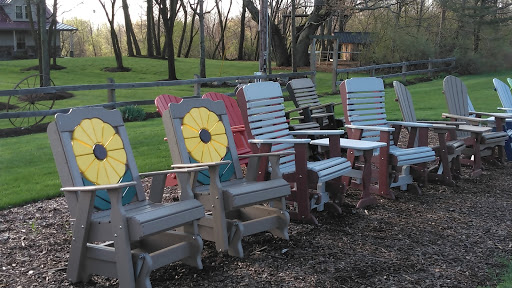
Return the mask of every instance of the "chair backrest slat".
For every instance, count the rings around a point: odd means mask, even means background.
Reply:
[[[340,87],[344,112],[347,123],[345,124],[368,126],[377,126],[388,127],[387,116],[385,110],[385,100],[384,85],[382,79],[371,77],[366,77],[362,78],[353,78],[343,81]],[[380,132],[365,130],[362,135],[362,140],[373,141],[378,141]],[[348,133],[350,139],[352,131],[349,128]]]
[[[512,108],[512,95],[509,86],[500,80],[494,77],[493,82],[496,90],[500,99],[502,106],[503,107],[508,108]],[[508,113],[512,113],[512,109],[508,110],[505,111]]]
[[[289,132],[288,123],[284,111],[284,101],[281,88],[279,84],[275,82],[259,82],[246,85],[237,90],[237,100],[245,122],[247,120],[246,127],[250,127],[249,131],[246,131],[250,139],[273,139],[278,138],[289,139],[293,139]],[[293,145],[289,144],[272,144],[272,151],[279,151],[293,149]],[[295,160],[295,155],[285,157],[281,157],[281,163],[287,163]]]
[[[408,89],[401,83],[397,81],[393,81],[394,90],[398,100],[400,109],[403,117],[403,120],[407,122],[416,122],[417,120],[415,113],[412,97]]]

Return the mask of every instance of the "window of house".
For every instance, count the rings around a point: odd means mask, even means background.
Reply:
[[[21,6],[15,6],[16,16],[15,14],[16,19],[23,19],[23,7]]]
[[[28,12],[28,7],[26,4],[24,7],[25,14],[24,12],[25,16],[25,19],[29,19]]]
[[[26,48],[25,35],[24,33],[18,32],[17,34],[16,32],[17,49],[22,50],[24,50]]]

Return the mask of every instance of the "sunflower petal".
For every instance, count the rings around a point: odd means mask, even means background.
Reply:
[[[101,143],[104,144],[108,143],[116,133],[113,127],[107,123],[104,123],[103,131],[101,139]]]
[[[226,156],[227,150],[228,150],[226,146],[222,144],[217,141],[213,140],[215,141],[211,141],[210,144],[212,147],[217,153],[220,157],[220,159],[224,158],[225,154]],[[218,135],[214,137],[219,137],[219,135]]]
[[[212,146],[210,141],[210,144],[208,146],[209,152],[211,159],[212,162],[217,162],[221,160],[224,155],[222,155],[215,149],[213,145]]]
[[[76,156],[76,161],[80,171],[83,173],[85,171],[89,168],[93,161],[97,161],[96,160],[95,156],[91,153],[92,154],[88,154],[80,156]]]
[[[190,126],[198,131],[202,129],[200,114],[199,109],[197,108],[192,108],[185,116],[183,119],[183,124],[189,125]]]
[[[72,135],[72,139],[80,141],[86,144],[91,146],[91,147],[96,143],[89,135],[80,124],[74,130]]]
[[[90,164],[85,170],[79,169],[82,171],[82,175],[88,180],[93,183],[97,184],[98,176],[98,168],[100,161],[98,161],[95,157],[94,159]]]
[[[199,141],[197,145],[191,150],[188,151],[191,157],[197,161],[199,162],[203,162],[202,160],[204,151],[205,149],[205,144]]]
[[[199,110],[201,122],[202,128],[207,128],[209,115],[211,113],[207,108],[201,107],[200,106]]]
[[[92,128],[93,130],[88,134],[93,134],[94,132],[94,136],[97,142],[95,143],[102,143],[103,135],[103,128],[105,124],[103,121],[97,118],[92,118],[91,121]]]
[[[111,183],[109,180],[104,161],[98,161],[97,178],[97,179],[96,183],[99,185],[111,184],[115,184],[117,182]]]
[[[105,144],[105,148],[109,151],[121,149],[124,149],[123,141],[122,140],[118,134],[114,134],[113,136],[108,143]]]
[[[112,158],[107,157],[105,161],[109,163],[111,167],[119,178],[123,176],[126,170],[126,165],[122,163],[117,161]]]
[[[75,157],[84,155],[91,154],[93,153],[93,149],[90,145],[78,140],[73,140],[72,143],[73,151],[75,155]]]
[[[121,175],[117,174],[116,170],[114,169],[109,161],[104,161],[103,163],[105,166],[105,168],[109,183],[118,183],[121,178],[122,174]]]
[[[212,135],[212,141],[218,142],[221,145],[225,147],[229,146],[228,145],[228,140],[226,134],[218,134],[216,135]]]
[[[108,150],[107,153],[107,158],[114,160],[115,160],[123,165],[125,165],[127,161],[127,158],[126,153],[124,149],[119,149],[115,150]]]
[[[199,136],[199,131],[188,125],[182,125],[182,132],[185,139],[190,138],[194,138],[194,137],[198,138]]]
[[[225,136],[226,131],[224,126],[222,122],[218,121],[216,124],[211,127],[209,131],[211,135],[217,135],[224,134]]]
[[[93,144],[98,143],[98,141],[101,139],[96,139],[96,136],[93,129],[94,129],[93,126],[91,119],[85,119],[83,120],[82,120],[79,126],[81,127],[90,139],[90,142],[91,140]]]

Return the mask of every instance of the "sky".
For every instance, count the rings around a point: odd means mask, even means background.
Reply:
[[[58,3],[59,6],[58,11],[58,20],[61,22],[75,17],[90,21],[97,24],[107,23],[107,18],[98,0],[59,0]],[[130,13],[133,22],[137,21],[137,19],[145,19],[146,4],[146,0],[127,0],[129,5]],[[239,14],[241,5],[236,4],[241,0],[234,0],[230,14],[232,16]],[[115,20],[118,22],[124,23],[124,18],[121,8],[116,13]],[[204,0],[205,8],[209,6],[213,6],[214,0]],[[46,0],[49,7],[51,7],[53,0]],[[117,0],[116,5],[121,5],[122,0]],[[108,4],[107,9],[109,9],[110,1],[106,0],[104,1]],[[224,3],[228,4],[230,0],[223,0]]]

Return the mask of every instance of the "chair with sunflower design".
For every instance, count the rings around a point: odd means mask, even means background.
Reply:
[[[225,251],[234,256],[243,257],[242,237],[257,233],[267,231],[280,238],[288,239],[289,216],[285,206],[285,197],[290,194],[290,188],[287,182],[282,178],[278,165],[274,167],[271,179],[267,181],[257,181],[259,161],[267,156],[273,164],[277,164],[280,153],[270,153],[262,155],[248,154],[243,157],[249,157],[249,164],[244,178],[224,103],[220,101],[213,101],[209,99],[184,99],[180,104],[170,104],[168,109],[162,117],[168,139],[168,143],[175,168],[189,168],[199,166],[209,166],[208,172],[204,171],[199,172],[195,185],[195,196],[210,212],[199,223],[199,231],[203,239],[214,241],[218,251]]]
[[[197,228],[198,220],[204,217],[204,206],[193,197],[192,187],[188,183],[197,177],[197,172],[205,168],[201,167],[144,173],[139,174],[135,162],[120,112],[116,110],[106,110],[102,108],[72,109],[68,114],[57,114],[54,121],[48,127],[48,134],[53,154],[71,216],[72,238],[67,273],[68,279],[72,282],[87,281],[92,274],[102,275],[119,279],[120,287],[151,287],[149,276],[152,270],[176,261],[181,261],[189,265],[202,269],[201,255],[203,244]],[[176,173],[181,184],[181,201],[170,203],[162,203],[164,182],[166,175],[171,172]],[[152,177],[150,196],[147,200],[141,182],[141,177]]]
[[[276,82],[259,82],[246,85],[236,91],[237,99],[242,114],[253,153],[267,153],[271,151],[295,151],[295,154],[283,156],[279,161],[279,165],[284,178],[295,187],[287,200],[292,219],[314,224],[319,224],[310,210],[322,211],[326,207],[335,212],[341,212],[339,205],[344,202],[345,187],[342,181],[342,176],[348,176],[352,169],[351,163],[345,158],[341,158],[340,136],[344,134],[344,130],[310,130],[290,131],[284,111],[284,100],[280,84]],[[311,140],[305,137],[312,136],[329,136],[329,158],[313,162],[308,161],[309,150],[308,146]],[[260,180],[266,171],[273,172],[273,167],[269,171],[265,165],[269,162],[262,162],[260,168]]]

